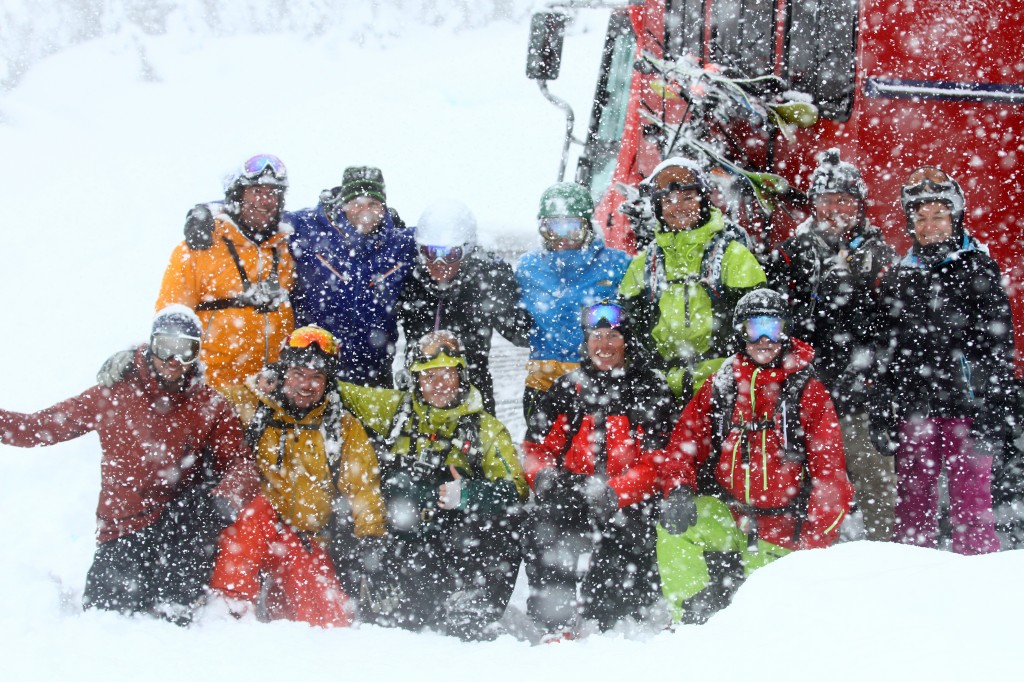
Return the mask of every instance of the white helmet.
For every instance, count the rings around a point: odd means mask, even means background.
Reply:
[[[475,248],[477,237],[477,222],[469,208],[458,200],[442,200],[433,203],[424,210],[415,229],[415,240],[418,246],[451,247],[460,247],[467,253]]]

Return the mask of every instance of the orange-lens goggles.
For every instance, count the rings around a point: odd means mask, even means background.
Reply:
[[[289,338],[288,345],[293,348],[306,348],[313,344],[318,345],[322,351],[329,355],[333,355],[337,354],[339,350],[337,341],[331,333],[321,328],[313,326],[307,326],[295,330]]]

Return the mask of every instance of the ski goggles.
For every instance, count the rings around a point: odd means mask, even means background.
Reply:
[[[779,343],[786,339],[785,326],[785,321],[778,317],[762,316],[750,318],[744,322],[743,330],[745,334],[745,339],[747,343],[757,343],[760,339],[765,338],[774,343]]]
[[[188,337],[161,335],[157,334],[151,339],[150,350],[153,356],[164,362],[174,359],[184,365],[189,365],[196,361],[200,348],[200,340]]]
[[[332,356],[337,354],[339,350],[338,343],[335,337],[328,331],[315,326],[307,326],[295,330],[289,337],[287,345],[292,348],[301,349],[307,348],[314,344],[318,346],[322,352]]]
[[[243,164],[242,173],[243,177],[253,181],[257,181],[266,174],[270,174],[278,180],[283,181],[287,179],[287,169],[283,162],[276,156],[269,154],[260,154],[250,158]]]
[[[625,322],[626,316],[624,309],[619,305],[611,303],[601,303],[587,307],[583,311],[582,320],[584,328],[589,330],[602,326],[613,328],[618,328]]]
[[[461,261],[464,255],[464,249],[460,246],[425,246],[420,246],[420,253],[427,263],[438,263],[453,264]]]
[[[542,218],[539,222],[539,231],[543,238],[549,241],[567,240],[574,241],[580,241],[584,238],[586,230],[586,220],[581,217],[566,216],[559,217]]]
[[[953,191],[953,181],[945,172],[937,168],[929,167],[924,167],[916,170],[911,174],[902,190],[903,195],[909,197],[936,194]]]
[[[455,337],[446,333],[445,335],[428,339],[425,343],[420,343],[410,369],[413,373],[439,367],[467,367],[463,350]]]

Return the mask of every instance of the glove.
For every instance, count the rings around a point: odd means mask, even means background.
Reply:
[[[183,231],[187,246],[193,250],[205,250],[210,248],[213,242],[214,220],[212,212],[207,204],[198,204],[188,211]]]
[[[439,487],[439,493],[438,506],[443,509],[450,510],[460,509],[462,506],[462,489],[463,491],[462,479],[457,479],[443,484]]]
[[[587,509],[587,503],[577,484],[581,483],[585,477],[570,473],[557,467],[548,467],[538,472],[534,479],[534,490],[537,502],[561,522],[570,523],[582,523]]]
[[[887,427],[881,427],[872,423],[870,430],[870,435],[872,443],[876,449],[880,454],[890,456],[895,455],[899,441],[898,436],[891,433]]]
[[[595,476],[587,479],[583,485],[583,494],[591,517],[602,526],[608,523],[619,507],[619,499],[618,494],[603,478]]]
[[[134,350],[122,350],[116,352],[104,361],[96,376],[96,380],[98,385],[108,388],[112,387],[117,383],[127,378],[132,373],[134,365]]]
[[[260,313],[268,313],[275,310],[288,299],[287,293],[276,280],[268,279],[250,285],[247,289],[236,297],[243,305],[250,306]]]
[[[231,501],[219,495],[212,495],[211,497],[213,510],[219,519],[226,527],[232,524],[237,518],[239,511]]]
[[[688,489],[680,487],[673,490],[660,504],[660,523],[667,532],[673,535],[679,535],[685,532],[697,522],[697,508],[694,495]]]

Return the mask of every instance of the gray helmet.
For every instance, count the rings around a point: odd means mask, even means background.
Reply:
[[[745,321],[755,317],[773,317],[781,319],[789,324],[789,307],[785,296],[771,289],[763,288],[748,292],[739,300],[734,310],[733,325],[737,331],[741,330]]]
[[[932,166],[923,166],[914,170],[901,188],[900,202],[907,219],[907,229],[912,235],[914,230],[913,212],[924,203],[941,202],[948,205],[952,214],[954,232],[958,235],[962,235],[965,210],[965,199],[962,189],[954,179],[939,168]]]
[[[853,196],[862,202],[867,199],[867,187],[858,169],[851,164],[840,159],[840,152],[838,148],[830,148],[821,154],[818,165],[813,172],[810,179],[810,187],[807,193],[808,198],[812,200],[822,194],[841,193]]]

